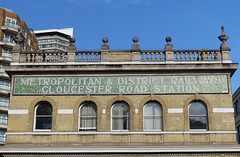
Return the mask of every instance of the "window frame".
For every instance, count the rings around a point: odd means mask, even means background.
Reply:
[[[162,106],[159,102],[155,101],[149,101],[146,103],[145,104],[143,108],[143,130],[146,131],[152,131],[150,132],[159,131],[163,131],[163,111]],[[154,117],[152,118],[156,117],[160,117],[161,124],[160,128],[162,129],[158,130],[160,129],[153,130],[149,130],[145,129],[145,117],[146,117],[145,113],[145,109],[148,103],[152,103],[150,102],[155,103],[157,103],[154,105],[158,105],[160,107],[161,111],[161,115],[146,115],[149,117]]]
[[[203,101],[195,100],[191,102],[188,106],[188,118],[189,130],[192,131],[208,131],[209,129],[208,114],[208,110],[207,106]],[[206,119],[206,128],[204,129],[191,129],[190,118],[191,117],[205,117]],[[202,104],[203,105],[205,109],[205,113],[207,114],[204,115],[190,115],[190,111],[189,113],[190,109],[190,107],[193,102],[197,102]]]
[[[90,101],[86,101],[82,103],[79,108],[78,113],[79,111],[78,118],[78,131],[82,132],[87,131],[93,131],[93,132],[97,131],[97,127],[98,117],[98,112],[97,114],[98,109],[96,104],[94,102]],[[84,105],[89,105],[84,103],[90,103],[94,105],[96,110],[96,116],[82,116],[86,118],[87,117],[91,117],[89,118],[94,117],[95,117],[96,123],[96,127],[93,129],[84,129],[86,130],[82,129],[81,131],[80,125],[81,119],[80,120],[81,116],[81,110]]]
[[[128,103],[124,101],[116,101],[116,103],[115,101],[111,107],[111,131],[115,131],[118,132],[116,131],[126,132],[130,131],[130,125],[131,127],[130,121],[131,123],[130,119],[130,107]],[[128,108],[128,112],[129,114],[126,116],[117,116],[115,117],[119,117],[122,118],[120,117],[124,118],[127,117],[127,129],[125,130],[114,130],[113,127],[113,109],[116,104],[117,103],[124,103]]]
[[[52,131],[53,117],[53,108],[52,104],[47,101],[40,101],[40,102],[39,101],[35,107],[34,112],[34,120],[33,131],[43,131],[46,132],[44,131],[48,132]],[[37,108],[42,104],[40,103],[45,103],[44,102],[49,104],[52,108],[51,119],[52,117],[51,128],[52,129],[36,129],[36,122],[37,118],[36,114],[37,112]]]

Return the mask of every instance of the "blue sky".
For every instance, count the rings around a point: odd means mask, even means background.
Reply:
[[[213,49],[218,49],[221,43],[217,38],[221,33],[221,26],[225,25],[225,33],[231,38],[226,42],[230,45],[231,51],[231,58],[233,63],[239,63],[240,59],[240,19],[240,1],[238,0],[0,0],[0,7],[9,8],[19,15],[21,19],[25,20],[29,28],[36,30],[60,28],[74,28],[74,35],[76,42],[77,50],[99,50],[102,44],[102,37],[108,37],[110,49],[114,50],[119,49],[131,49],[132,41],[132,37],[138,36],[140,48],[144,50],[164,49],[166,36],[171,36],[173,45],[175,50],[186,49],[200,49],[204,48]],[[238,69],[232,77],[232,87],[233,93],[240,85],[240,70]]]

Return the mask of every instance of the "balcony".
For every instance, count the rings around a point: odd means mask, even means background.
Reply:
[[[0,46],[10,49],[12,49],[16,44],[14,42],[1,40],[0,42]]]
[[[6,124],[0,123],[0,129],[7,129],[7,122]],[[1,118],[0,120],[1,122]]]
[[[1,106],[0,104],[0,110],[1,114],[3,112],[8,112],[9,108],[8,109],[9,105],[7,106]]]
[[[18,31],[18,27],[20,27],[14,23],[9,22],[5,22],[4,24],[3,22],[2,29],[3,31],[9,33],[10,34],[17,35]]]
[[[9,79],[10,80],[9,76],[4,72],[2,70],[0,73],[0,80],[1,78],[5,79]]]
[[[3,63],[9,64],[11,62],[11,58],[10,57],[2,56],[0,54],[0,62]],[[1,73],[0,75],[1,77]]]

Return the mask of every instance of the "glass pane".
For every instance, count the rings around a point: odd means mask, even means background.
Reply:
[[[189,118],[190,124],[190,129],[207,129],[207,121],[206,117],[191,117]]]
[[[145,116],[144,121],[144,130],[162,130],[162,121],[161,117],[150,116],[148,117]]]
[[[41,102],[37,108],[36,115],[52,115],[52,108],[51,104],[50,104],[47,102]]]
[[[203,102],[196,101],[194,102],[192,102],[189,107],[189,115],[207,115],[206,107],[205,104],[201,103]]]
[[[113,107],[112,110],[112,115],[114,116],[129,115],[129,107],[126,103],[122,102],[116,102]]]
[[[80,112],[80,116],[96,116],[97,112],[96,113],[97,110],[96,105],[93,103],[87,103],[89,104],[85,104],[81,107]]]
[[[51,129],[52,125],[52,118],[50,117],[37,117],[36,120],[36,129]]]
[[[239,104],[237,100],[235,104],[236,108],[236,115],[239,111]]]
[[[96,117],[91,117],[89,118],[81,118],[80,121],[80,128],[94,128],[92,127],[96,128],[96,120],[97,122]]]
[[[144,110],[144,115],[161,115],[162,114],[162,110],[160,104],[156,102],[148,102],[145,107]]]
[[[112,130],[129,130],[129,118],[128,117],[120,118],[116,118],[116,117],[112,119]]]

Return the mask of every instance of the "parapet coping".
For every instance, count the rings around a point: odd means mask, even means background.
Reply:
[[[121,131],[101,132],[65,132],[52,132],[44,131],[46,132],[40,131],[37,131],[33,132],[7,132],[6,135],[77,135],[75,134],[82,135],[109,135],[107,134],[113,135],[126,134],[124,135],[133,134],[235,134],[238,132],[236,131],[174,131],[176,132],[170,131],[160,131],[156,132],[152,131],[135,132],[125,131]]]
[[[240,149],[239,145],[194,145],[188,146],[184,145],[176,146],[173,145],[169,146],[164,145],[152,146],[118,146],[120,145],[114,146],[72,146],[68,145],[64,146],[64,145],[60,146],[46,145],[36,146],[33,145],[29,146],[6,146],[0,147],[0,153],[8,154],[9,153],[73,153],[88,154],[99,153],[104,154],[102,153],[119,154],[124,154],[128,153],[132,154],[147,153],[155,153],[153,154],[160,153],[240,153]]]
[[[133,61],[129,62],[130,61],[124,61],[118,62],[112,61],[114,62],[51,62],[47,63],[43,62],[35,63],[27,63],[11,62],[10,66],[11,65],[41,65],[39,66],[48,65],[151,65],[168,64],[208,64],[225,63],[233,63],[230,61],[196,61],[169,61],[151,62],[147,62],[142,61],[142,62],[137,61]]]

